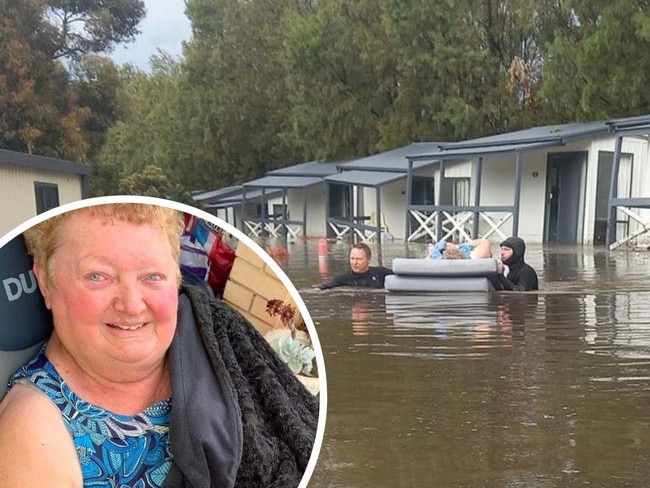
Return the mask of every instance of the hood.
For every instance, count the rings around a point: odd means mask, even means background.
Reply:
[[[505,264],[510,265],[523,262],[526,248],[524,240],[518,237],[510,237],[501,242],[500,246],[505,246],[510,248],[513,250],[513,254],[511,258],[504,262]]]

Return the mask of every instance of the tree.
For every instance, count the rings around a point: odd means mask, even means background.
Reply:
[[[105,141],[109,128],[123,117],[124,107],[120,106],[119,95],[122,86],[122,82],[118,68],[109,58],[89,54],[70,67],[72,76],[71,87],[77,95],[77,102],[80,106],[89,108],[89,114],[83,125],[83,135],[88,144],[88,153],[86,159],[91,161],[95,160]]]
[[[572,23],[569,29],[562,32],[551,44],[544,63],[544,76],[542,94],[547,104],[563,120],[588,120],[644,114],[650,112],[650,93],[647,88],[650,81],[650,37],[647,32],[650,21],[650,6],[647,1],[638,0],[590,1],[575,0],[567,3],[571,13]]]
[[[341,0],[318,2],[315,14],[293,18],[286,44],[289,69],[289,82],[292,90],[291,133],[292,142],[302,149],[308,159],[335,159],[365,155],[376,151],[381,146],[380,123],[389,115],[397,94],[396,66],[394,52],[395,44],[384,28],[380,1],[352,2]]]
[[[50,0],[45,3],[44,22],[44,30],[42,31],[43,47],[46,53],[55,60],[64,57],[72,59],[77,59],[86,54],[111,52],[116,44],[133,41],[140,32],[137,27],[146,14],[143,0]]]
[[[290,110],[289,89],[286,82],[287,72],[283,47],[286,36],[286,22],[291,15],[298,15],[306,7],[303,1],[254,0],[249,2],[194,0],[188,2],[188,12],[193,25],[197,25],[193,39],[187,46],[184,69],[193,88],[192,96],[203,100],[200,115],[206,136],[199,146],[210,157],[222,180],[229,184],[243,181],[262,174],[268,169],[293,163],[298,155],[291,142],[282,137],[290,128]]]
[[[69,88],[69,76],[62,64],[51,59],[41,48],[40,30],[46,29],[42,16],[42,4],[37,0],[26,0],[22,2],[11,2],[4,5],[0,18],[0,146],[8,149],[78,160],[83,159],[88,149],[87,143],[81,135],[81,128],[88,116],[89,110],[78,105],[75,92]]]
[[[130,195],[141,195],[169,199],[190,204],[191,200],[188,192],[185,191],[179,186],[170,181],[164,173],[162,169],[154,165],[146,165],[141,171],[123,177],[119,180],[118,193]]]

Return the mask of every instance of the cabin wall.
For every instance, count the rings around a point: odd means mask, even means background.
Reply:
[[[0,219],[0,236],[11,230],[18,225],[37,215],[35,192],[35,182],[56,185],[60,205],[83,199],[83,181],[81,175],[48,170],[0,163],[0,203],[4,209],[12,209],[1,214]]]
[[[325,183],[309,186],[305,189],[293,189],[288,191],[288,206],[290,220],[299,221],[303,220],[304,207],[303,206],[303,194],[307,201],[307,223],[304,235],[308,237],[321,237],[326,235],[326,208]]]
[[[650,163],[650,146],[645,137],[623,137],[621,150],[622,156],[619,172],[618,197],[650,197],[650,171],[648,167]],[[615,137],[597,140],[591,143],[586,199],[587,203],[586,208],[585,242],[592,243],[593,241],[595,214],[594,209],[596,201],[596,183],[599,155],[602,151],[614,154],[615,144]],[[628,225],[617,224],[617,239],[621,239],[627,235],[638,231],[642,228],[642,224],[631,218],[619,210],[617,214],[617,221],[627,221]],[[642,221],[650,223],[650,209],[638,209],[628,209],[638,216]],[[642,235],[636,242],[641,245],[650,243],[650,236]],[[631,169],[628,165],[631,159]]]
[[[546,169],[547,151],[537,151],[524,152],[522,169],[519,226],[518,235],[528,242],[539,243],[543,242],[546,181]],[[481,184],[481,205],[512,205],[515,194],[515,179],[516,157],[513,153],[486,157],[483,160]],[[507,235],[511,235],[513,231],[513,221],[511,217],[500,229]],[[490,226],[481,219],[478,232],[482,235],[489,231]],[[492,219],[497,222],[505,217],[507,213],[488,213]],[[492,239],[499,237],[493,234]]]
[[[405,174],[403,178],[387,184],[381,187],[381,212],[383,215],[383,220],[388,230],[389,237],[393,239],[404,240],[406,239],[405,233],[407,205],[406,196],[406,187],[407,179]],[[363,210],[365,216],[371,216],[376,213],[376,191],[374,188],[366,187],[362,189],[364,205]],[[417,174],[419,176],[434,176],[438,174],[437,170]],[[368,225],[371,225],[368,220]]]

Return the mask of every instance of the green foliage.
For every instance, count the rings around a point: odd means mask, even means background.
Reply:
[[[87,159],[91,161],[96,160],[98,154],[105,142],[107,133],[110,127],[123,117],[125,111],[119,107],[119,93],[121,89],[122,83],[118,69],[110,59],[99,56],[87,56],[72,64],[70,69],[72,78],[71,87],[76,92],[77,105],[89,108],[89,115],[83,126],[84,137],[89,146]]]
[[[138,192],[185,199],[189,189],[219,188],[258,177],[267,170],[313,159],[337,160],[358,157],[419,141],[451,141],[549,123],[636,115],[650,112],[648,81],[650,70],[650,7],[646,0],[390,0],[186,0],[186,10],[194,32],[179,60],[161,52],[152,58],[147,74],[129,66],[118,68],[95,53],[108,53],[116,44],[132,40],[144,11],[140,0],[25,0],[5,3],[0,14],[0,147],[89,162],[93,166],[91,184],[93,195]],[[85,28],[69,29],[73,20]]]
[[[26,0],[22,2],[10,2],[4,6],[0,20],[0,147],[13,150],[78,160],[83,159],[89,146],[81,134],[81,128],[89,114],[89,109],[76,103],[76,95],[69,85],[69,76],[62,64],[52,59],[42,50],[41,31],[48,31],[43,20],[43,8],[38,0]]]
[[[53,58],[78,58],[83,55],[95,53],[110,52],[117,43],[133,41],[136,35],[141,32],[136,28],[145,15],[144,1],[140,0],[120,0],[108,1],[86,0],[50,0],[45,2],[44,29],[42,39],[44,51]]]
[[[139,172],[133,173],[120,179],[118,184],[117,193],[128,195],[141,195],[168,199],[188,203],[191,201],[189,194],[178,185],[171,182],[164,173],[162,169],[154,165],[147,165]]]
[[[379,1],[349,2],[342,0],[334,0],[320,3],[315,14],[301,17],[296,16],[291,19],[290,30],[286,43],[289,68],[289,82],[292,90],[291,131],[287,135],[293,144],[300,148],[306,159],[338,159],[376,152],[380,141],[379,123],[389,114],[396,95],[394,44],[383,27],[383,20]]]
[[[543,95],[551,110],[566,120],[587,120],[636,115],[650,112],[650,93],[647,88],[650,74],[650,47],[648,33],[650,6],[644,1],[615,0],[595,2],[576,1],[570,2],[574,16],[573,25],[554,40],[549,49],[545,64]]]
[[[315,352],[309,347],[290,337],[281,337],[271,345],[283,362],[287,364],[294,374],[310,375],[313,368],[313,360],[315,357]]]

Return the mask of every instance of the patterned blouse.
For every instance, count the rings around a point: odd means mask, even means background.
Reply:
[[[162,486],[172,464],[169,440],[169,422],[171,411],[171,398],[155,404],[135,416],[118,415],[86,402],[73,393],[46,357],[44,344],[36,356],[9,379],[9,389],[17,382],[28,380],[49,397],[60,410],[63,420],[73,439],[79,458],[85,487],[120,488],[157,488]]]

